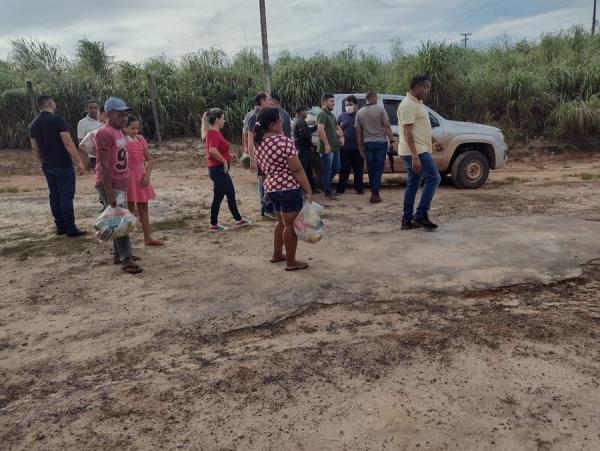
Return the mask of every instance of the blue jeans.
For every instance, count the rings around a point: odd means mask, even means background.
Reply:
[[[257,186],[259,198],[260,207],[260,211],[261,215],[268,213],[275,214],[274,208],[271,202],[265,199],[264,183],[262,175],[257,175]]]
[[[321,167],[321,182],[324,193],[327,195],[331,194],[331,183],[334,177],[339,173],[340,169],[340,154],[339,150],[328,153],[320,153]]]
[[[127,236],[115,239],[113,239],[113,255],[116,260],[118,258],[123,265],[133,263],[132,247],[129,235]],[[95,187],[100,196],[101,200],[104,205],[109,205],[104,187],[103,185]],[[123,204],[117,204],[117,206],[128,209],[127,201]],[[121,191],[113,189],[113,191],[117,197]],[[126,200],[126,192],[124,197]]]
[[[375,142],[364,142],[364,150],[367,166],[370,185],[370,188],[372,195],[379,195],[382,176],[384,170],[385,160],[387,155],[388,145],[387,141],[379,141]]]
[[[77,230],[75,223],[73,202],[76,184],[75,172],[72,166],[68,168],[43,168],[43,172],[46,178],[49,190],[49,202],[56,226],[57,231],[61,232],[72,233]]]
[[[430,152],[420,153],[419,157],[421,164],[421,170],[419,175],[412,170],[412,155],[403,155],[402,158],[404,163],[407,176],[407,184],[404,199],[404,209],[403,220],[410,221],[413,219],[413,214],[415,201],[421,178],[424,178],[424,185],[415,218],[420,219],[427,217],[433,197],[441,181],[441,177]]]

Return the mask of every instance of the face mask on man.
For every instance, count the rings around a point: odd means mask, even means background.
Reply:
[[[355,107],[353,106],[346,106],[345,109],[346,113],[350,114],[354,113],[355,109]]]

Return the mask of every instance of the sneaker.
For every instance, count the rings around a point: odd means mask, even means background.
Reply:
[[[66,235],[68,237],[77,237],[82,236],[87,234],[87,231],[76,229],[75,231],[71,232],[67,232]]]
[[[381,197],[378,195],[372,194],[369,200],[370,203],[381,203],[382,201]]]
[[[220,224],[216,224],[218,225],[213,225],[208,228],[209,232],[217,233],[218,232],[224,232],[228,230],[229,230],[229,228]]]
[[[346,191],[336,191],[335,194],[337,196],[343,195],[345,192]]]
[[[419,225],[423,227],[426,230],[434,230],[438,228],[438,225],[433,223],[429,220],[428,216],[426,216],[422,218],[415,218],[414,223]]]
[[[272,220],[278,220],[277,216],[273,213],[268,211],[262,213],[262,217]]]
[[[66,231],[61,229],[57,229],[56,231],[56,235],[60,235],[59,236],[67,234],[66,233]]]
[[[402,220],[401,226],[401,230],[410,230],[420,228],[422,226],[416,223],[411,220]]]
[[[364,191],[357,191],[357,193],[355,194],[360,195],[364,195],[365,194]]]
[[[326,194],[325,197],[328,200],[332,200],[336,201],[339,200],[336,194],[332,193],[328,193],[330,194]]]
[[[244,218],[243,218],[235,223],[235,227],[238,228],[246,227],[252,225],[252,221]]]

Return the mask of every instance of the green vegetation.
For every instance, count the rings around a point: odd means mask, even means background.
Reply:
[[[317,104],[323,92],[363,92],[372,88],[380,92],[405,94],[410,78],[417,73],[428,73],[432,79],[431,106],[449,118],[497,124],[513,137],[550,136],[565,138],[583,138],[600,133],[600,36],[592,37],[580,27],[543,36],[540,40],[512,43],[502,39],[485,50],[464,49],[456,45],[439,42],[423,42],[415,53],[406,53],[400,42],[394,42],[386,58],[375,57],[352,46],[331,55],[320,53],[301,58],[284,51],[273,64],[273,89],[281,94],[286,108],[291,111],[297,104]],[[249,49],[230,57],[219,49],[200,50],[176,60],[161,56],[151,58],[140,64],[115,60],[102,43],[83,39],[76,44],[76,58],[69,59],[62,56],[56,47],[36,40],[18,39],[12,42],[12,52],[7,60],[0,60],[0,148],[27,146],[27,130],[32,114],[25,87],[25,80],[32,80],[36,94],[49,93],[55,97],[62,113],[74,129],[85,101],[90,98],[103,100],[110,95],[122,96],[132,106],[143,121],[145,134],[153,137],[154,129],[148,91],[148,75],[153,74],[157,84],[161,132],[164,137],[197,136],[199,132],[199,118],[206,108],[218,106],[225,110],[228,122],[224,131],[229,139],[239,142],[243,115],[251,108],[255,93],[262,87],[260,56]]]

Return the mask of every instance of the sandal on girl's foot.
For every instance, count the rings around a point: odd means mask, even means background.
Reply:
[[[283,262],[287,260],[285,255],[284,255],[280,257],[274,257],[269,261],[272,263],[276,263]]]
[[[133,262],[122,266],[121,269],[126,272],[130,274],[139,274],[143,272],[142,268]]]
[[[154,239],[147,242],[145,242],[145,246],[163,246],[164,244],[164,242],[160,240],[154,240]]]
[[[229,230],[229,228],[220,224],[216,224],[218,225],[211,225],[208,229],[208,231],[213,233],[224,232],[228,230]]]
[[[294,266],[285,268],[286,271],[294,271],[306,269],[310,266],[306,263],[302,262],[298,262],[298,264]]]

